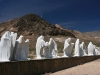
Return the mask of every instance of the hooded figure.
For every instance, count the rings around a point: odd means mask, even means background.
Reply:
[[[5,32],[5,34],[1,37],[0,48],[0,61],[9,61],[10,60],[11,50],[10,52],[11,48],[11,41],[10,32],[9,31]]]
[[[78,38],[75,43],[75,47],[74,56],[80,56],[80,42]]]
[[[10,54],[11,52],[10,59],[11,60],[15,59],[14,58],[13,55],[14,57],[14,50],[16,41],[17,35],[17,33],[11,32],[11,36],[10,34],[11,40],[11,47]]]
[[[95,46],[95,55],[100,55],[100,48]]]
[[[43,49],[44,49],[44,56],[47,58],[53,58],[60,57],[58,55],[57,46],[56,42],[51,38],[50,37],[50,41],[45,43],[45,45]]]
[[[83,41],[80,45],[80,56],[86,56],[87,55],[86,52],[86,47],[84,42]]]
[[[56,42],[51,38],[50,37],[49,45],[50,57],[53,58],[51,57],[55,58],[60,56],[58,56],[57,46]]]
[[[29,40],[28,39],[25,41],[23,36],[22,35],[17,39],[15,49],[15,60],[28,60],[29,48]]]
[[[71,55],[74,44],[75,43],[71,43],[71,38],[67,38],[69,39],[66,39],[64,45],[64,50],[63,48],[64,53],[62,57],[71,57],[73,55]]]
[[[50,53],[49,46],[49,42],[46,42],[44,48],[43,47],[44,51],[44,55],[46,58],[50,58]]]
[[[43,49],[45,45],[44,36],[40,35],[42,36],[38,37],[36,44],[36,52],[37,58],[36,56],[37,59],[42,58]]]
[[[95,55],[95,47],[92,43],[91,41],[88,45],[88,55],[91,56]]]
[[[28,58],[29,52],[29,39],[26,39],[25,44],[24,51],[25,49],[25,58],[29,59]]]

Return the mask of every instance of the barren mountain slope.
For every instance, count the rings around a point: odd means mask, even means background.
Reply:
[[[5,31],[6,30],[8,30],[16,32],[19,34],[26,35],[42,35],[40,34],[45,35],[50,35],[54,36],[61,35],[73,37],[75,37],[75,35],[70,32],[66,30],[61,30],[63,29],[58,28],[54,25],[53,25],[46,21],[44,19],[37,15],[33,14],[29,14],[24,16],[23,16],[19,18],[15,19],[5,22],[1,23],[0,26],[0,31],[1,33]]]
[[[92,37],[100,37],[100,31],[94,31],[92,32],[87,32],[83,33],[85,34]]]
[[[74,41],[78,38],[82,40],[80,41],[83,41],[87,43],[88,45],[89,41],[94,41],[92,42],[96,43],[98,42],[94,39],[85,35],[86,34],[82,34],[81,32],[74,30],[70,30],[66,29],[61,26],[57,24],[53,25],[50,23],[44,20],[44,19],[37,15],[33,14],[27,14],[27,15],[17,18],[16,18],[12,20],[10,20],[6,22],[0,23],[0,35],[1,37],[4,33],[4,32],[8,30],[9,31],[17,32],[19,37],[19,35],[22,35],[26,38],[24,39],[29,39],[30,41],[30,50],[35,50],[35,46],[37,38],[41,35],[44,35],[45,36],[45,40],[48,41],[49,41],[49,37],[50,39],[51,37],[55,39],[58,45],[58,50],[62,50],[63,48],[63,44],[66,38],[67,39],[69,37],[71,37],[73,42],[76,42]]]

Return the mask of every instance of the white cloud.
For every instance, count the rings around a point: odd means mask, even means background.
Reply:
[[[66,28],[72,28],[78,26],[76,24],[79,22],[65,22],[63,23],[58,23],[61,25],[65,27]]]
[[[71,25],[79,23],[80,22],[66,22],[62,23],[59,24],[63,25]]]

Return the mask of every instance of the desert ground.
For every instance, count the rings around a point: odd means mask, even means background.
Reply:
[[[46,75],[100,75],[100,59],[99,59],[92,61],[84,64],[73,67],[63,70],[53,73],[43,74]]]

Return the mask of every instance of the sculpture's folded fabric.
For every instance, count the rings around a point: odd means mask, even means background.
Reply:
[[[28,60],[29,48],[29,40],[28,39],[25,41],[23,36],[22,35],[17,39],[15,49],[15,60]]]
[[[91,56],[95,55],[95,47],[92,43],[91,41],[88,45],[88,55]]]
[[[42,58],[43,48],[45,45],[44,36],[40,35],[42,36],[38,37],[36,44],[36,53],[37,57],[35,58],[39,59]]]
[[[83,41],[80,45],[80,56],[86,56],[87,55],[86,52],[86,47],[84,42]]]
[[[10,32],[8,31],[1,37],[0,48],[0,61],[9,61],[11,53],[11,41]]]
[[[55,41],[54,41],[51,37],[49,41],[49,45],[50,57],[53,58],[59,57],[58,56],[57,45]]]
[[[75,47],[74,56],[80,56],[80,40],[78,38],[75,43]]]
[[[71,38],[69,38],[65,40],[63,52],[63,56],[61,57],[71,57],[72,55],[72,51],[74,44],[75,43],[71,43]]]

